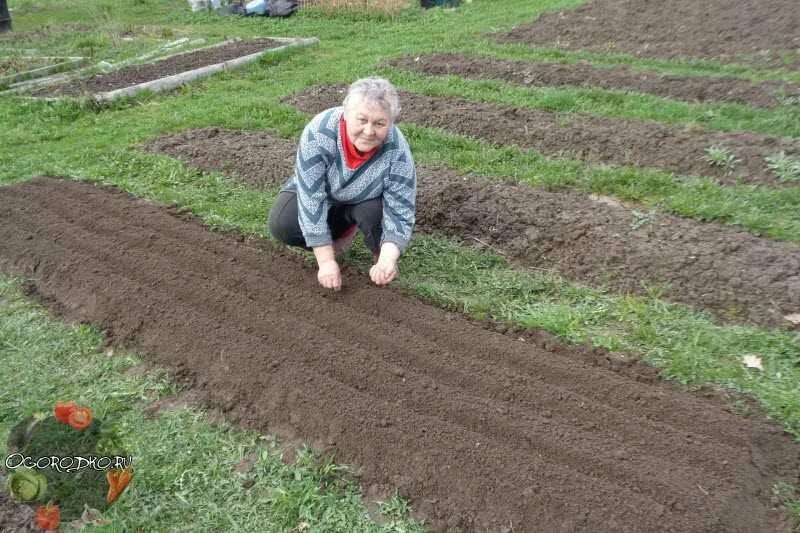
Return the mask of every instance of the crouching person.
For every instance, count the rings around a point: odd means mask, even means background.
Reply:
[[[294,174],[284,185],[269,215],[269,230],[275,238],[287,244],[313,250],[318,266],[318,281],[325,288],[340,290],[342,282],[337,256],[349,248],[358,231],[363,233],[365,244],[373,253],[374,263],[370,270],[370,278],[378,286],[386,285],[396,278],[398,272],[397,261],[409,244],[415,220],[416,198],[416,174],[413,158],[405,138],[394,124],[400,109],[397,91],[389,81],[379,78],[365,78],[352,83],[341,106],[328,109],[315,116],[304,129],[297,152]]]

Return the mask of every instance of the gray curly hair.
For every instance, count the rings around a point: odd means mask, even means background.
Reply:
[[[388,80],[381,78],[362,78],[354,82],[350,85],[346,96],[344,99],[343,105],[346,110],[351,108],[351,106],[359,102],[373,102],[381,106],[389,114],[393,123],[399,115],[401,110],[398,96],[396,88]]]

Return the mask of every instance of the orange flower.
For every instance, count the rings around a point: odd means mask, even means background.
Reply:
[[[60,422],[66,424],[68,423],[69,417],[72,412],[78,406],[73,400],[68,402],[56,402],[54,410],[54,417]]]
[[[130,466],[122,470],[110,470],[106,472],[106,476],[109,486],[107,497],[107,503],[113,503],[118,498],[125,489],[131,480],[133,475],[132,469]]]
[[[68,417],[68,424],[78,430],[82,430],[90,426],[93,420],[93,416],[90,408],[77,405],[73,408]]]
[[[35,521],[38,527],[45,531],[50,530],[57,530],[60,523],[60,508],[56,505],[52,505],[47,505],[38,507],[35,518]]]

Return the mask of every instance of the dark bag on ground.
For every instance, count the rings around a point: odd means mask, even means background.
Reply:
[[[460,0],[420,0],[421,7],[426,9],[439,6],[440,7],[455,7],[460,4]]]
[[[294,0],[270,0],[267,11],[268,16],[273,17],[286,17],[291,15],[298,9],[298,3]]]

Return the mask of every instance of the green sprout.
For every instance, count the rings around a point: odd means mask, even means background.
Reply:
[[[720,145],[714,145],[706,148],[703,159],[712,166],[723,168],[732,171],[739,161],[729,149]]]
[[[765,160],[769,169],[777,175],[780,180],[785,181],[800,180],[800,160],[795,159],[788,156],[782,151],[766,157]]]

